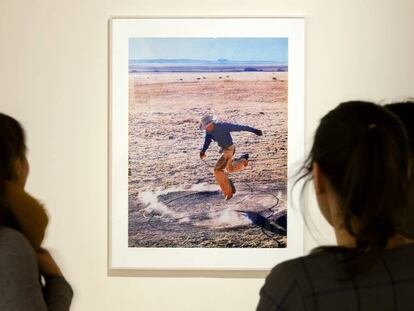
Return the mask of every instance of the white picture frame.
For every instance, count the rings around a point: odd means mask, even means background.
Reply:
[[[290,199],[295,196],[291,192],[293,179],[288,178],[288,243],[286,248],[257,249],[251,248],[134,248],[128,247],[128,39],[132,37],[150,38],[157,37],[287,37],[289,41],[288,114],[288,176],[292,175],[300,162],[304,157],[304,85],[305,51],[304,18],[300,17],[220,18],[114,18],[110,20],[110,121],[109,140],[110,144],[109,183],[109,270],[218,270],[267,271],[278,263],[303,254],[303,221],[297,207],[293,207]]]

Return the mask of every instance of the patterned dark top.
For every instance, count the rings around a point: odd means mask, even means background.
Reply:
[[[260,292],[260,300],[256,311],[290,310],[299,311],[303,310],[312,311],[341,311],[345,310],[354,311],[363,311],[414,310],[414,243],[385,251],[381,257],[371,270],[351,280],[346,280],[346,275],[339,261],[340,255],[324,251],[284,262],[273,268]]]

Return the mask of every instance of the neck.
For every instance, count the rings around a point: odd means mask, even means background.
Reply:
[[[337,243],[337,245],[343,247],[352,248],[356,247],[356,241],[354,237],[344,228],[336,228],[334,227],[335,234]]]
[[[407,238],[399,234],[395,234],[393,237],[388,240],[386,248],[389,249],[395,248],[396,247],[414,243],[414,240]]]
[[[336,238],[338,247],[339,246],[348,248],[352,248],[356,247],[356,239],[344,228],[334,228]],[[414,243],[414,240],[405,237],[397,233],[393,236],[389,238],[387,242],[386,249],[391,249],[397,247]]]
[[[10,180],[6,182],[8,185],[16,189],[18,189],[22,191],[24,191],[25,186],[25,182],[21,180]]]

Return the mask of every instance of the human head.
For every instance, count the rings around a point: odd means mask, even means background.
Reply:
[[[311,179],[313,167],[318,167],[334,193],[338,201],[338,205],[345,230],[355,238],[356,250],[358,255],[354,263],[357,269],[362,266],[367,266],[385,247],[389,238],[393,236],[396,228],[395,217],[396,210],[405,206],[406,191],[404,187],[408,180],[409,161],[407,135],[400,121],[391,113],[381,106],[369,102],[353,101],[343,103],[323,117],[316,132],[312,149],[304,167],[306,171],[301,177]],[[323,212],[324,216],[330,213]]]
[[[212,124],[213,126],[217,119],[215,116],[207,115],[205,116],[203,116],[200,121],[200,129],[203,130],[212,131],[211,126]]]
[[[210,123],[208,126],[207,124],[206,131],[209,132],[213,131],[215,127],[215,123],[213,122],[214,123]]]
[[[29,169],[26,157],[26,152],[25,135],[24,130],[17,120],[7,115],[0,113],[0,196],[2,196],[2,192],[4,189],[4,183],[7,181],[16,183],[23,187],[26,181]]]

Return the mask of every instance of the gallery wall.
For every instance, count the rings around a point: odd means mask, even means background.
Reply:
[[[349,0],[294,0],[290,1],[266,0],[197,1],[193,0],[130,0],[14,1],[0,0],[0,111],[13,115],[23,123],[28,133],[29,160],[32,168],[27,189],[47,204],[51,220],[46,243],[54,254],[75,291],[73,310],[181,310],[253,310],[257,302],[259,289],[263,283],[263,274],[251,275],[202,273],[200,278],[190,274],[155,274],[115,276],[108,275],[107,266],[108,216],[107,182],[108,139],[108,20],[113,16],[250,16],[304,15],[306,19],[306,139],[308,147],[320,117],[341,101],[352,99],[381,100],[385,101],[413,95],[414,49],[413,20],[414,2],[410,0]],[[313,229],[305,234],[306,251],[319,244],[334,242],[333,232],[318,215],[313,197],[309,196],[303,201],[306,211],[305,216]]]

